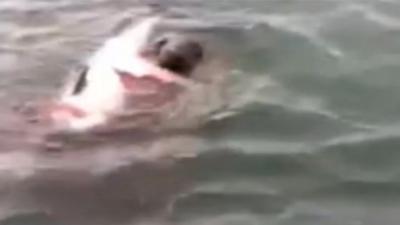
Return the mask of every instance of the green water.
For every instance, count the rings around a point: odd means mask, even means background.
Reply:
[[[23,155],[8,154],[0,157],[0,206],[1,225],[56,224],[141,224],[230,225],[234,224],[305,225],[400,225],[400,156],[399,147],[400,81],[400,5],[397,1],[343,0],[193,1],[176,0],[165,3],[174,10],[204,21],[204,27],[185,27],[199,34],[216,38],[232,57],[233,65],[232,103],[238,109],[235,116],[208,124],[190,136],[188,144],[176,141],[173,149],[195,148],[200,154],[196,157],[158,164],[124,162],[123,166],[100,174],[75,170],[55,171],[44,168],[32,173],[29,166],[41,163]],[[0,3],[0,101],[7,104],[12,99],[29,99],[53,92],[66,71],[106,37],[113,33],[115,26],[130,15],[140,15],[143,11],[142,4],[129,1],[97,0],[86,1],[4,0]],[[57,162],[80,159],[75,155]],[[104,157],[119,158],[110,153]],[[82,157],[90,161],[89,154]]]

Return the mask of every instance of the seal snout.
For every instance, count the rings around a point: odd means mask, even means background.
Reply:
[[[158,39],[151,43],[149,49],[151,55],[155,56],[156,62],[160,67],[167,69],[177,74],[181,75],[188,78],[193,71],[203,59],[203,46],[196,40],[190,39],[189,37],[177,35],[167,35]]]

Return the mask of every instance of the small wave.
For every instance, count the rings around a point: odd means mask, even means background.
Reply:
[[[395,138],[400,138],[399,133],[400,129],[400,125],[393,125],[395,126],[383,128],[378,126],[370,126],[366,127],[369,129],[362,131],[364,132],[356,132],[352,134],[337,137],[325,142],[322,146],[318,147],[324,147],[322,148],[330,147],[346,145],[350,145],[359,144],[367,142],[373,142],[378,141]]]
[[[383,27],[391,29],[400,29],[400,21],[397,19],[388,15],[381,13],[376,9],[373,8],[373,7],[366,4],[349,4],[342,8],[341,13],[361,13],[364,17],[370,21],[375,23]]]

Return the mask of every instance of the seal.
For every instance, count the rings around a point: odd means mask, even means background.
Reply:
[[[201,62],[203,57],[203,49],[200,43],[195,40],[176,34],[169,34],[161,36],[153,41],[149,41],[151,35],[161,18],[156,17],[143,20],[135,26],[108,40],[88,61],[79,73],[66,85],[58,99],[44,111],[44,115],[57,130],[66,132],[79,133],[106,127],[118,118],[133,114],[140,109],[148,112],[164,105],[173,100],[182,90],[191,86],[193,82],[190,78],[192,73]],[[137,115],[144,112],[136,112]]]

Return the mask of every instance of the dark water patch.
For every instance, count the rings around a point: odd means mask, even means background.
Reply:
[[[389,89],[394,91],[399,89],[400,83],[400,78],[397,73],[400,71],[400,66],[396,63],[394,59],[386,63],[385,61],[378,63],[371,68],[361,69],[359,71],[355,71],[351,74],[348,74],[347,77],[355,82],[359,82],[367,87],[373,87],[383,89],[381,90]]]
[[[271,105],[253,104],[247,106],[244,110],[237,115],[233,117],[211,123],[206,127],[204,132],[211,138],[221,137],[259,139],[269,139],[291,141],[321,141],[329,138],[359,130],[360,129],[352,126],[352,125],[334,118],[331,118],[325,115],[310,111],[302,111],[288,108],[284,106],[276,105]]]
[[[394,28],[389,26],[390,22],[386,25],[384,21],[389,19],[385,18],[385,15],[381,15],[368,7],[359,7],[358,9],[350,10],[346,13],[340,14],[334,19],[326,22],[324,27],[320,30],[323,37],[346,51],[351,56],[363,58],[367,58],[373,55],[392,53],[398,53],[400,49],[399,40],[395,37],[398,35],[388,35],[395,31],[398,33],[400,27]],[[400,23],[394,19],[393,19],[393,24]],[[357,32],[352,32],[356,26],[357,28]]]
[[[339,143],[325,148],[316,155],[322,165],[326,168],[344,179],[366,181],[397,181],[400,177],[400,168],[397,163],[399,155],[400,139],[397,137],[385,137],[377,139],[361,139],[361,140],[349,143]]]
[[[259,23],[253,25],[246,33],[246,39],[247,37],[245,48],[241,48],[243,52],[240,56],[240,60],[238,66],[246,71],[253,72],[260,72],[271,71],[280,66],[276,63],[283,63],[280,57],[293,57],[294,50],[293,49],[299,46],[309,45],[307,40],[299,35],[282,31],[272,27],[266,23]],[[265,37],[260,40],[259,36]],[[303,45],[299,44],[303,42]]]
[[[205,180],[203,181],[217,180],[222,178],[225,180],[235,179],[248,177],[249,178],[263,178],[293,176],[298,176],[304,174],[307,176],[315,177],[325,176],[329,177],[329,175],[324,173],[323,169],[318,168],[311,157],[300,154],[296,155],[278,154],[247,154],[238,152],[226,151],[219,151],[216,149],[206,154],[203,154],[196,158],[182,161],[181,164],[190,175],[192,177],[199,181]]]
[[[247,71],[262,71],[272,75],[276,80],[280,80],[297,73],[320,73],[326,76],[330,76],[334,75],[339,63],[337,56],[332,53],[330,47],[317,42],[310,36],[286,30],[283,28],[272,26],[265,22],[259,22],[246,32],[248,40],[248,43],[244,49],[248,53],[243,55],[244,63],[239,65]],[[258,38],[263,35],[262,39]]]
[[[338,5],[337,1],[330,1],[330,0],[322,2],[306,1],[297,0],[295,1],[274,1],[262,2],[258,0],[240,1],[242,0],[226,0],[215,2],[206,2],[199,0],[192,0],[189,2],[199,4],[207,9],[212,9],[220,12],[223,11],[227,12],[235,10],[248,12],[249,14],[254,13],[259,13],[261,12],[266,14],[273,13],[295,13],[300,11],[306,13],[310,13],[328,11],[337,5]]]
[[[21,214],[17,216],[15,216],[2,220],[0,220],[0,225],[18,225],[22,224],[39,225],[53,225],[62,224],[55,221],[50,217],[44,213],[32,213],[30,214],[24,214],[26,215]]]
[[[400,106],[398,100],[392,97],[398,94],[397,88],[390,88],[390,86],[383,87],[377,87],[378,83],[373,86],[366,84],[362,81],[358,81],[359,78],[355,79],[346,76],[334,78],[327,78],[318,74],[294,74],[283,83],[287,86],[292,90],[295,90],[301,94],[312,96],[323,99],[323,100],[329,109],[350,120],[370,122],[391,122],[397,119],[397,115],[400,111]]]
[[[279,224],[286,225],[322,225],[320,224],[327,225],[352,225],[357,224],[357,221],[355,220],[337,216],[324,209],[321,207],[310,207],[305,209],[299,210],[288,209],[285,214],[282,215],[279,219]]]
[[[340,182],[335,185],[325,187],[320,189],[314,190],[303,196],[312,199],[326,199],[324,200],[333,199],[336,201],[351,202],[355,201],[359,203],[379,205],[392,205],[396,201],[400,200],[400,194],[398,191],[400,187],[400,183],[386,182],[369,182],[356,181],[352,182]]]
[[[395,1],[385,1],[381,2],[374,2],[372,3],[375,9],[376,9],[384,15],[393,17],[398,18],[399,18],[400,6],[399,2]]]
[[[276,214],[282,212],[291,201],[278,196],[271,196],[264,194],[242,193],[231,194],[223,193],[191,193],[177,199],[173,207],[173,212],[172,216],[174,220],[191,219],[206,217],[219,216],[225,214],[235,213],[258,214],[266,215],[267,214]]]
[[[9,194],[16,194],[20,197],[14,199],[14,205],[34,205],[36,210],[42,210],[47,212],[49,217],[63,224],[122,224],[132,221],[149,217],[154,217],[158,216],[164,212],[170,201],[174,199],[176,194],[182,191],[186,186],[185,178],[179,175],[182,174],[175,167],[171,166],[160,165],[155,163],[138,163],[134,165],[125,167],[100,176],[80,171],[65,171],[53,169],[44,170],[16,184]],[[20,221],[21,217],[14,218]]]

